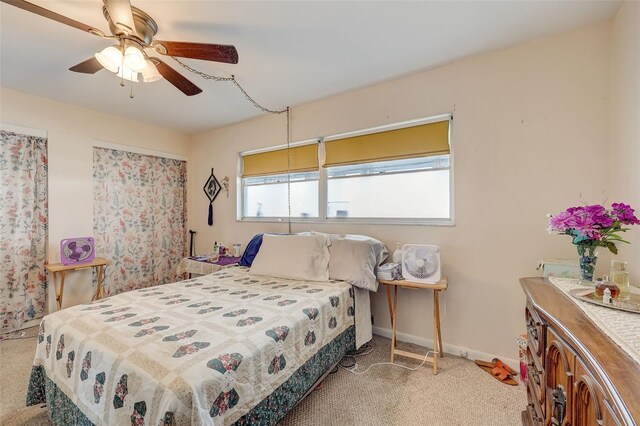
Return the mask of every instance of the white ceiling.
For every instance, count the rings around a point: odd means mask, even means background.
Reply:
[[[252,96],[269,108],[281,109],[443,64],[470,55],[515,45],[611,18],[620,5],[620,1],[542,1],[340,2],[312,1],[268,2],[164,0],[133,0],[133,4],[153,16],[159,26],[158,39],[233,44],[239,52],[239,63],[235,65],[184,60],[194,68],[219,75],[233,74]],[[194,133],[261,115],[231,83],[208,81],[180,70],[204,91],[193,97],[185,96],[166,81],[134,84],[135,99],[128,98],[129,88],[121,88],[117,76],[105,70],[89,75],[70,72],[68,68],[90,57],[110,42],[3,3],[0,7],[0,85],[10,88],[190,133]],[[108,32],[101,10],[102,0],[65,1],[55,0],[32,0],[37,4]],[[178,65],[168,58],[169,65]]]

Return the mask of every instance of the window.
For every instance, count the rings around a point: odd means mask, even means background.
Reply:
[[[287,182],[287,174],[243,178],[243,218],[277,218],[288,217]],[[318,218],[319,213],[318,204],[319,173],[317,172],[295,173],[290,174],[291,204],[291,217],[304,218],[309,217]]]
[[[294,147],[289,150],[282,148],[263,152],[241,154],[242,180],[238,211],[240,220],[281,220],[288,217],[288,186],[290,186],[291,216],[294,221],[402,223],[433,224],[451,224],[453,219],[452,202],[452,159],[449,138],[449,115],[344,135],[333,136]]]
[[[450,184],[449,155],[440,156],[387,161],[327,168],[327,218],[382,218],[419,219],[423,218],[450,219]]]
[[[289,151],[285,148],[250,154],[242,156],[242,177],[241,215],[242,219],[255,219],[264,218],[279,219],[288,217],[288,188],[290,186],[291,216],[298,218],[319,218],[318,201],[319,187],[318,144],[316,140],[311,143],[293,147]]]

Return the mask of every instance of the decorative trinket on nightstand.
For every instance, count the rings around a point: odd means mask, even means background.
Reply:
[[[607,304],[611,303],[612,299],[611,298],[611,292],[609,288],[605,288],[603,294],[603,303]]]

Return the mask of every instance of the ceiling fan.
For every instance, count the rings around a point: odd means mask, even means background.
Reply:
[[[100,30],[24,0],[0,0],[5,3],[84,31],[96,36],[117,41],[114,45],[107,47],[93,57],[68,69],[75,72],[93,74],[104,68],[127,80],[148,82],[157,81],[163,77],[187,96],[195,95],[202,92],[200,88],[157,57],[148,55],[146,49],[163,55],[235,64],[238,63],[238,53],[233,45],[212,44],[154,40],[158,27],[153,18],[143,11],[131,5],[129,0],[103,0],[103,14],[109,24],[111,36]]]

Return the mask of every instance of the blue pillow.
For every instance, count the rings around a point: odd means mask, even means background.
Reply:
[[[263,238],[263,234],[256,234],[251,240],[248,244],[239,262],[239,265],[247,267],[250,267],[258,252],[261,246]]]

